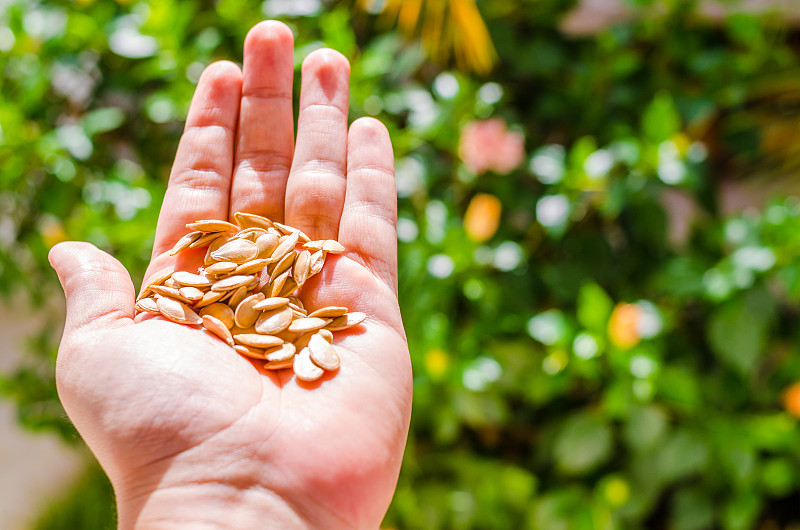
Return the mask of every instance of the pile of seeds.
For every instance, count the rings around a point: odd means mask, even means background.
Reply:
[[[266,361],[264,368],[270,370],[292,368],[298,379],[311,382],[322,376],[325,371],[337,371],[341,362],[332,344],[333,332],[361,324],[366,314],[348,311],[347,307],[329,306],[307,312],[297,294],[307,280],[322,270],[327,254],[344,253],[344,247],[335,240],[312,241],[300,230],[254,214],[238,212],[233,216],[237,224],[219,220],[202,220],[186,225],[191,232],[180,239],[169,253],[173,256],[186,249],[208,247],[203,266],[195,273],[168,269],[159,274],[140,291],[135,307],[137,311],[159,314],[179,324],[200,325],[244,356]]]

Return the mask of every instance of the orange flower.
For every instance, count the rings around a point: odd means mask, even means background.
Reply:
[[[502,209],[502,205],[499,199],[493,195],[480,193],[473,197],[468,206],[465,214],[463,223],[467,235],[473,240],[477,242],[482,242],[491,238],[496,232],[498,228]]]
[[[629,349],[637,345],[641,338],[638,329],[638,325],[642,312],[642,308],[635,304],[620,303],[614,309],[609,320],[608,327],[609,338],[613,344],[622,349]]]
[[[800,418],[800,381],[798,381],[786,388],[783,393],[782,398],[784,408],[791,414],[797,418]]]
[[[500,174],[508,173],[517,167],[524,160],[524,137],[522,133],[515,131],[509,131],[505,121],[499,117],[490,119],[470,122],[463,128],[459,146],[459,156],[470,170],[478,174],[491,170]]]

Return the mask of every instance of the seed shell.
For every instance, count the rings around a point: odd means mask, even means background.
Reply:
[[[179,295],[184,299],[188,300],[193,303],[198,301],[202,299],[204,292],[199,289],[195,287],[189,286],[186,286],[179,288]]]
[[[208,315],[212,316],[219,320],[229,329],[233,327],[235,319],[234,310],[230,308],[227,304],[221,303],[214,303],[202,308],[199,313],[201,317]]]
[[[213,283],[211,286],[211,291],[229,291],[249,284],[254,278],[254,276],[248,275],[234,275]]]
[[[173,256],[177,254],[181,251],[187,248],[195,241],[202,236],[202,232],[196,231],[198,232],[192,232],[180,238],[172,248],[169,252],[169,256]]]
[[[361,312],[351,312],[334,319],[324,327],[331,331],[337,331],[346,329],[357,325],[364,321],[367,316]]]
[[[151,297],[147,297],[141,299],[136,302],[135,307],[136,311],[158,314],[160,312],[157,305],[157,301]]]
[[[253,309],[260,310],[270,310],[279,308],[289,304],[290,299],[281,297],[272,297],[270,298],[266,298],[256,303],[253,307]]]
[[[274,361],[268,362],[264,365],[264,369],[271,370],[278,370],[287,368],[291,368],[293,365],[294,356],[293,356],[285,360],[279,361]]]
[[[202,316],[202,321],[204,328],[224,341],[233,348],[235,345],[232,336],[227,326],[219,319],[209,314],[207,314]]]
[[[259,302],[265,298],[262,293],[257,293],[246,297],[236,306],[235,315],[235,322],[237,326],[244,327],[252,326],[255,324],[262,312],[253,308]]]
[[[308,317],[333,318],[338,317],[343,315],[347,313],[348,309],[346,307],[336,306],[328,306],[316,310],[309,314]]]
[[[248,357],[263,360],[264,358],[264,354],[263,350],[255,348],[251,348],[247,346],[240,344],[236,344],[234,347],[235,351],[240,354]]]
[[[172,267],[168,267],[163,269],[157,273],[151,276],[149,283],[142,289],[137,297],[137,300],[141,299],[147,296],[152,292],[151,287],[154,285],[160,285],[169,278],[170,278],[174,270]]]
[[[240,264],[254,259],[258,254],[258,247],[251,241],[244,239],[231,239],[209,255],[214,259],[220,261],[228,261]]]
[[[255,325],[257,333],[273,335],[287,329],[292,322],[292,310],[287,306],[270,311],[263,312],[258,319]]]
[[[301,380],[310,382],[318,379],[323,375],[324,370],[313,363],[310,357],[310,350],[306,347],[301,349],[299,353],[295,356],[293,364],[293,370],[297,378]]]
[[[187,224],[186,227],[190,229],[205,232],[216,232],[237,231],[238,227],[228,222],[220,220],[201,220]]]
[[[266,335],[257,333],[253,334],[242,333],[233,335],[233,339],[237,343],[254,348],[270,348],[282,345],[284,341],[278,337],[271,335]]]
[[[329,371],[333,371],[338,369],[340,365],[340,360],[332,344],[326,340],[321,336],[315,334],[309,339],[307,347],[309,351],[311,360],[319,367]]]
[[[164,296],[157,300],[158,308],[162,315],[171,320],[183,324],[197,325],[202,323],[202,318],[197,315],[193,310],[180,301]]]
[[[204,293],[204,294],[202,299],[193,306],[197,309],[202,308],[219,301],[229,292],[221,291],[208,291]]]
[[[302,333],[316,330],[322,328],[331,321],[330,319],[316,318],[317,317],[311,318],[307,317],[293,320],[287,329],[292,332]]]
[[[267,361],[282,361],[292,359],[296,352],[296,348],[294,344],[290,343],[285,343],[280,346],[273,348],[267,348],[265,351],[265,357]]]
[[[266,229],[273,227],[273,222],[262,216],[255,214],[243,212],[234,212],[234,218],[238,225],[243,228],[254,227],[258,227]]]
[[[199,274],[195,274],[184,271],[177,271],[172,274],[172,279],[182,286],[203,287],[211,286],[210,285],[215,282]]]
[[[279,236],[271,233],[266,233],[258,237],[255,242],[258,249],[258,258],[269,258],[278,246],[280,241]]]

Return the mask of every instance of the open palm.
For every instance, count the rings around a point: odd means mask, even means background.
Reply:
[[[337,304],[369,315],[363,325],[334,335],[342,368],[309,385],[296,380],[290,371],[268,372],[204,331],[145,314],[133,318],[134,292],[128,273],[115,259],[85,243],[64,243],[54,248],[50,256],[67,294],[67,323],[57,363],[58,392],[70,417],[108,473],[117,494],[121,527],[188,527],[209,526],[239,528],[374,528],[380,523],[394,491],[407,432],[411,405],[411,377],[407,346],[397,303],[396,246],[396,204],[391,145],[385,128],[375,120],[359,119],[347,129],[349,65],[344,57],[330,50],[317,50],[304,61],[296,147],[294,143],[292,102],[293,40],[290,29],[277,22],[263,22],[252,29],[245,43],[243,71],[230,62],[212,64],[198,82],[158,223],[149,276],[171,265],[188,270],[196,266],[191,256],[168,257],[167,252],[192,220],[230,218],[236,210],[254,213],[300,228],[313,239],[338,239],[348,250],[342,256],[330,256],[323,271],[303,285],[301,297],[308,309]]]

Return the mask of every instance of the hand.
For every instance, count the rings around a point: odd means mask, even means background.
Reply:
[[[297,383],[291,371],[267,372],[203,330],[148,315],[134,316],[134,290],[128,273],[117,260],[86,243],[61,243],[49,255],[67,296],[67,319],[56,368],[59,395],[69,416],[110,477],[117,497],[120,528],[142,527],[313,528],[378,528],[393,495],[406,439],[411,405],[411,365],[397,301],[396,200],[391,144],[386,129],[374,119],[357,119],[347,131],[349,62],[339,53],[326,49],[313,52],[303,63],[297,141],[294,147],[292,105],[293,37],[286,25],[271,21],[255,25],[245,41],[243,71],[230,62],[209,65],[200,79],[189,112],[157,226],[152,260],[145,279],[169,265],[191,269],[166,252],[186,231],[185,224],[199,219],[228,218],[236,211],[253,212],[300,228],[313,239],[336,238],[348,249],[342,256],[330,256],[322,273],[309,280],[301,292],[306,308],[340,304],[369,315],[363,326],[336,334],[335,344],[341,359],[341,370],[314,386]]]

